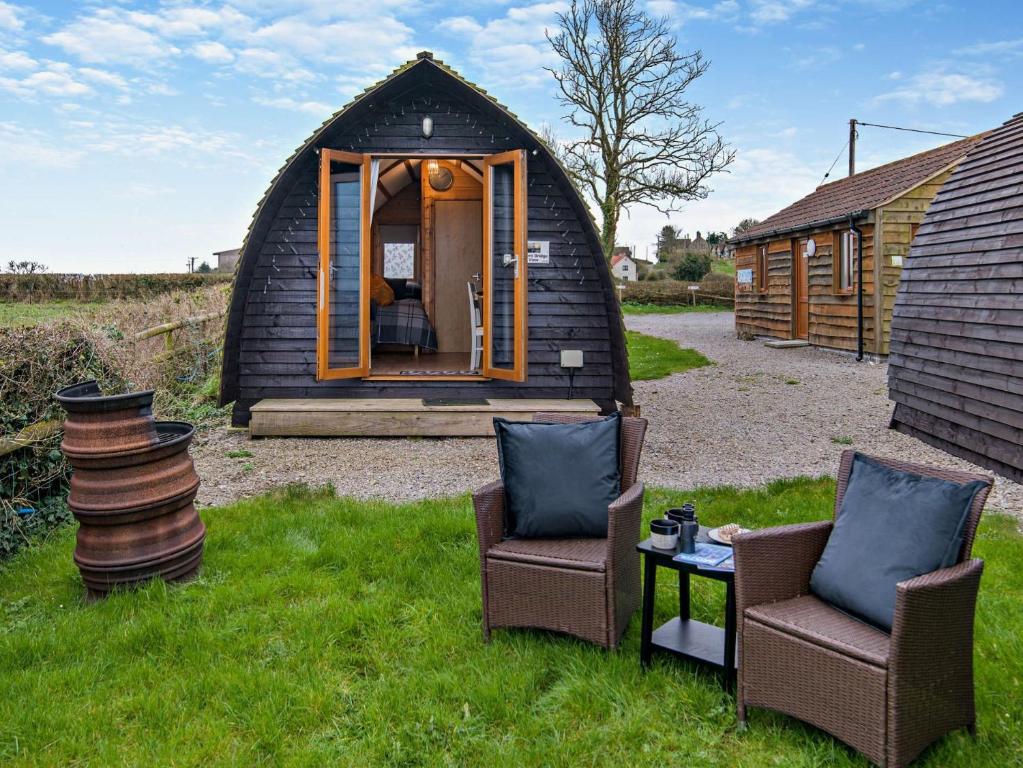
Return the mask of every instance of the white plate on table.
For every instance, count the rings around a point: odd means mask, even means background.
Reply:
[[[732,536],[742,533],[748,532],[752,529],[745,528],[741,528],[729,535],[719,533],[720,528],[709,529],[707,534],[709,538],[715,542],[728,546],[731,546],[732,540],[731,542]]]

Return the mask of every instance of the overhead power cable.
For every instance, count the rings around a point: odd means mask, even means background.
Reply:
[[[923,129],[911,128],[864,122],[857,120],[855,125],[873,127],[910,132],[950,137],[959,138],[967,138],[969,136],[957,134]]]
[[[829,176],[832,171],[839,160],[845,152],[849,145],[849,141],[847,140],[826,173],[824,175],[818,185],[819,186],[824,183]]]

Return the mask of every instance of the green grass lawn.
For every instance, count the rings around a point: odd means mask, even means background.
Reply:
[[[734,277],[735,273],[735,264],[734,259],[718,258],[712,260],[711,270],[712,272],[726,275]]]
[[[754,709],[748,731],[736,732],[733,695],[722,690],[714,674],[659,656],[647,674],[639,666],[639,615],[634,617],[619,649],[610,653],[572,638],[537,631],[495,630],[491,645],[481,643],[478,553],[469,496],[401,506],[358,502],[295,489],[202,512],[210,534],[200,578],[183,586],[158,584],[87,605],[71,557],[74,540],[70,527],[14,557],[0,569],[0,761],[4,765],[348,766],[740,766],[866,766],[865,761],[830,737],[785,717]],[[920,766],[1004,766],[1019,765],[1023,668],[1023,542],[1010,519],[989,515],[982,525],[975,552],[987,560],[977,621],[978,740],[956,732],[929,751]],[[756,491],[648,492],[647,517],[693,499],[704,522],[762,526],[829,517],[834,484],[827,480],[791,480]],[[694,578],[694,616],[720,623],[724,599],[721,584]],[[655,621],[666,621],[678,604],[672,578],[659,579]]]
[[[677,373],[713,364],[710,360],[695,350],[681,347],[673,341],[647,335],[633,331],[625,331],[628,350],[630,375],[633,381],[658,379]]]
[[[628,315],[673,314],[730,312],[731,308],[726,306],[701,304],[694,305],[662,305],[643,303],[624,302],[621,306],[623,314]]]
[[[36,325],[50,320],[69,317],[87,312],[92,305],[68,301],[58,302],[26,303],[6,303],[0,302],[0,328],[29,325]]]

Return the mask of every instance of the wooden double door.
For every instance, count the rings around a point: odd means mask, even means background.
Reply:
[[[369,234],[379,180],[379,159],[372,156],[330,149],[320,149],[318,222],[317,353],[317,378],[321,380],[365,377],[369,375],[371,342],[370,311],[371,249]],[[518,381],[526,379],[527,319],[527,234],[526,153],[521,149],[481,157],[483,183],[482,216],[483,254],[483,352],[481,370],[484,377]],[[459,280],[457,295],[465,298],[466,282]]]

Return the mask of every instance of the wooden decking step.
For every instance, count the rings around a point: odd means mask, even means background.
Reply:
[[[789,340],[774,340],[765,342],[763,346],[776,349],[785,349],[798,348],[810,346],[808,341],[801,339],[791,339]]]
[[[250,434],[254,436],[363,436],[390,437],[411,436],[440,437],[493,435],[493,417],[502,417],[512,420],[529,421],[537,412],[554,412],[596,416],[600,410],[593,400],[521,399],[489,399],[477,401],[402,399],[323,399],[263,399],[251,407]]]

